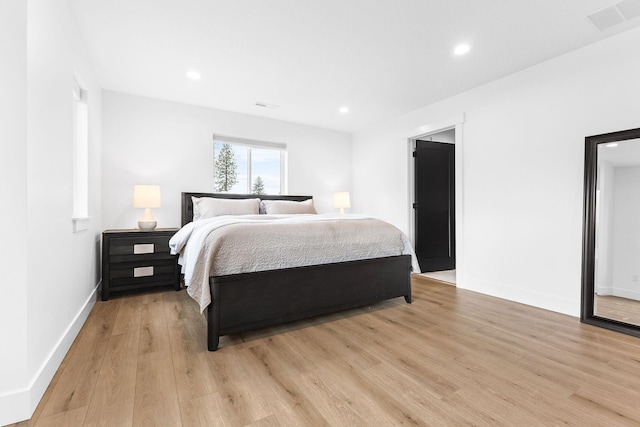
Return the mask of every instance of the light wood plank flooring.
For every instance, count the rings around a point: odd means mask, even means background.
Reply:
[[[640,424],[640,339],[582,324],[577,319],[416,278],[414,282],[414,303],[409,305],[400,298],[371,307],[237,336],[223,337],[220,350],[214,353],[206,351],[204,319],[184,290],[117,296],[109,301],[97,303],[32,418],[18,425],[49,426],[107,425],[112,426],[192,426],[453,425],[571,425],[636,426]]]
[[[640,301],[631,299],[614,296],[604,296],[596,295],[595,298],[596,315],[626,323],[636,325],[640,325]]]

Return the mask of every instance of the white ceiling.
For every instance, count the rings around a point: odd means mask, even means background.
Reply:
[[[244,113],[350,132],[419,108],[639,25],[640,17],[600,32],[585,16],[617,2],[613,0],[95,0],[69,0],[103,88],[133,94]],[[455,57],[451,51],[461,41],[472,45],[472,51],[463,57]],[[203,77],[196,81],[187,79],[184,72],[196,69]],[[276,110],[254,106],[257,101],[280,105]],[[349,114],[340,114],[337,109],[345,104],[350,108]]]

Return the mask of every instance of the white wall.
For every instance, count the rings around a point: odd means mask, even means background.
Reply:
[[[289,194],[313,195],[317,209],[322,212],[333,212],[333,192],[351,190],[351,138],[350,134],[235,113],[108,91],[103,91],[103,218],[105,228],[135,228],[142,212],[132,207],[133,185],[147,183],[160,185],[163,207],[152,211],[160,227],[180,226],[180,193],[184,191],[212,192],[213,188],[213,133],[262,141],[286,143],[288,148],[288,184]]]
[[[463,228],[464,266],[464,279],[459,286],[512,300],[577,316],[580,306],[581,243],[584,145],[584,136],[632,128],[640,126],[637,103],[640,93],[637,77],[640,73],[640,56],[634,54],[640,41],[640,29],[635,29],[397,118],[354,134],[354,194],[352,200],[355,209],[381,216],[405,230],[409,230],[408,158],[406,137],[410,131],[463,113]]]
[[[0,246],[0,269],[3,273],[0,280],[0,335],[3,349],[0,353],[0,426],[13,420],[1,414],[28,412],[28,401],[18,398],[19,392],[26,387],[27,367],[27,266],[27,245],[23,235],[27,225],[25,213],[27,209],[27,190],[25,172],[27,164],[27,35],[26,27],[27,15],[26,1],[0,1],[0,88],[0,159],[1,163],[0,172],[0,198],[3,202],[0,214],[4,244]]]
[[[15,131],[10,148],[3,144],[3,174],[12,174],[3,181],[13,188],[9,197],[11,209],[20,218],[3,218],[10,229],[3,236],[12,253],[1,258],[10,264],[5,269],[3,288],[11,286],[11,297],[1,300],[15,306],[7,312],[13,317],[3,325],[3,349],[0,353],[0,367],[11,370],[6,383],[4,373],[0,385],[0,425],[29,418],[93,305],[99,278],[98,265],[98,243],[101,229],[100,140],[101,94],[66,0],[32,0],[13,2],[21,5],[5,12],[7,2],[3,2],[0,15],[14,28],[16,38],[3,39],[15,44],[16,53],[9,64],[15,68],[17,86],[9,92],[15,103],[6,123],[12,123],[9,129]],[[72,222],[72,87],[74,74],[79,75],[89,94],[90,123],[89,146],[89,213],[92,217],[87,231],[74,233]],[[4,337],[7,324],[13,331],[8,335],[14,343],[5,344]]]
[[[613,266],[612,295],[640,300],[640,223],[638,219],[640,215],[640,167],[615,167],[615,188],[613,194],[613,249],[612,258]]]
[[[597,182],[596,217],[595,264],[594,279],[595,293],[599,295],[613,295],[613,261],[615,257],[613,242],[614,212],[615,170],[612,163],[599,159],[598,161]],[[598,153],[601,152],[599,148]]]

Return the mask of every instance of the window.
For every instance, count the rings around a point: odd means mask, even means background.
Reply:
[[[87,229],[88,209],[88,114],[87,91],[81,87],[74,78],[73,93],[73,199],[73,203],[72,214],[74,222],[74,231],[79,231]]]
[[[214,135],[214,191],[221,192],[257,194],[286,194],[286,144],[256,141],[238,138]]]

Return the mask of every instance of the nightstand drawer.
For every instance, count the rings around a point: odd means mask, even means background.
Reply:
[[[152,236],[148,237],[112,237],[110,242],[109,255],[138,255],[160,253],[169,253],[170,249],[168,245],[168,239],[164,236],[155,237]]]
[[[164,273],[169,274],[175,273],[175,259],[171,258],[166,260],[153,260],[146,262],[135,262],[111,263],[109,271],[110,271],[110,279],[129,278],[140,278],[157,276]]]

